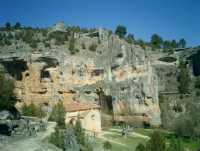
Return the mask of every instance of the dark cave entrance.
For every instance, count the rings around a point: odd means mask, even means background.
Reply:
[[[49,71],[42,71],[41,74],[41,79],[46,78],[50,78],[50,74]]]
[[[113,113],[113,105],[112,101],[113,99],[111,95],[105,95],[104,90],[103,92],[102,88],[98,88],[100,89],[97,89],[97,93],[99,97],[99,103],[101,107],[101,110],[104,112],[109,113]]]
[[[41,73],[40,80],[43,81],[53,81],[51,80],[51,76],[49,72],[49,71],[46,70],[42,70]]]
[[[25,61],[16,60],[14,61],[7,61],[1,62],[5,69],[8,73],[8,74],[18,81],[21,81],[23,77],[22,74],[22,72],[26,71],[28,69],[27,64]]]

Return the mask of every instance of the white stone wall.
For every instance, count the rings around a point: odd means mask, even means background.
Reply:
[[[89,132],[90,132],[100,133],[101,131],[101,119],[100,110],[98,109],[90,109],[92,110],[79,111],[71,112],[67,112],[65,118],[65,123],[68,124],[69,124],[72,119],[75,119],[72,121],[74,121],[73,123],[74,125],[79,116],[80,117],[82,128]]]

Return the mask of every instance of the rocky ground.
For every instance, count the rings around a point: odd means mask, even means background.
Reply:
[[[57,124],[53,122],[49,122],[47,128],[47,130],[43,132],[39,132],[36,137],[24,138],[22,138],[18,140],[12,142],[8,142],[2,146],[0,146],[0,151],[33,151],[62,151],[53,145],[46,142],[45,143],[45,139],[51,135],[54,131],[54,129],[56,125]]]

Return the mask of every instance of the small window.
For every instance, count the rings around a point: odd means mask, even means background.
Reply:
[[[95,120],[95,114],[93,114],[92,116],[91,114],[91,119],[94,120]]]

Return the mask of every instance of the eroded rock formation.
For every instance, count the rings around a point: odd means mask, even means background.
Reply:
[[[146,48],[146,50],[137,45],[128,44],[125,40],[120,39],[115,35],[109,35],[106,30],[100,30],[91,34],[75,34],[75,47],[81,51],[75,55],[71,55],[68,49],[68,44],[59,46],[53,45],[49,49],[45,49],[39,52],[32,52],[30,48],[22,45],[19,51],[12,46],[8,46],[5,51],[1,52],[0,60],[2,68],[11,76],[16,79],[16,92],[18,99],[23,102],[27,102],[54,104],[60,100],[65,101],[79,100],[82,101],[101,101],[101,99],[111,102],[110,108],[113,110],[115,119],[119,121],[124,121],[131,122],[138,121],[142,122],[146,121],[153,125],[157,126],[161,124],[159,102],[158,96],[160,91],[164,91],[168,88],[166,80],[167,74],[171,76],[177,70],[172,70],[176,67],[175,63],[165,63],[161,62],[156,54],[152,54],[150,48]],[[91,44],[96,44],[97,48],[95,52],[90,51],[89,48]],[[100,97],[98,90],[102,91],[104,97]],[[165,73],[166,69],[170,69],[171,72]],[[84,43],[85,48],[81,48]]]

